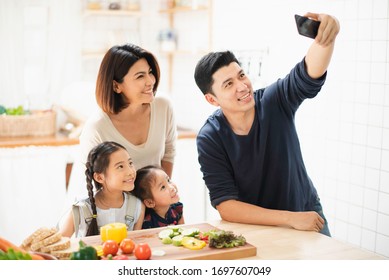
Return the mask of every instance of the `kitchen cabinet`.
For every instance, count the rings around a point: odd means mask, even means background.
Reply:
[[[69,163],[73,162],[78,153],[77,146],[78,141],[75,139],[69,139],[59,135],[51,137],[34,137],[0,138],[0,176],[1,180],[0,185],[0,236],[10,240],[17,244],[38,228],[43,226],[50,227],[55,226],[66,209],[66,187]]]

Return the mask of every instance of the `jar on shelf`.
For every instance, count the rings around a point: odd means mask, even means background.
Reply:
[[[91,10],[100,10],[102,7],[102,1],[100,0],[88,0],[87,2],[86,9]]]
[[[122,5],[120,1],[118,0],[111,0],[108,2],[108,6],[107,6],[109,10],[118,10],[122,9]]]
[[[123,0],[121,1],[122,7],[125,10],[135,11],[139,11],[140,9],[140,1],[138,0]]]
[[[160,44],[160,47],[161,51],[166,52],[171,52],[176,50],[177,44],[177,35],[176,31],[173,30],[169,28],[170,29],[165,29],[160,31],[159,33],[158,40]]]

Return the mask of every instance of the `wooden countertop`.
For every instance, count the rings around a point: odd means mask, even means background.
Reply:
[[[0,137],[0,148],[13,148],[25,146],[60,146],[73,145],[77,145],[79,142],[78,138],[70,138],[65,135],[58,133],[58,134],[46,136],[37,136],[31,137],[33,136],[17,137]]]
[[[231,223],[222,221],[212,221],[208,223],[223,230],[231,230],[236,234],[242,234],[249,243],[257,247],[257,255],[245,259],[258,259],[277,260],[296,259],[309,260],[313,259],[318,260],[337,260],[341,259],[348,260],[370,260],[387,259],[387,258],[369,251],[359,248],[353,245],[315,232],[301,231],[281,227],[263,226],[243,224]]]
[[[0,137],[0,148],[13,148],[25,146],[58,146],[75,145],[79,144],[79,138],[70,138],[63,134],[58,133],[54,135],[44,136],[37,137],[39,136],[11,137]],[[196,137],[197,133],[191,130],[183,129],[178,128],[178,139],[192,139]]]

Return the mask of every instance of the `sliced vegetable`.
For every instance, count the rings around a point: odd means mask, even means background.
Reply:
[[[194,237],[194,236],[199,234],[200,232],[201,231],[197,228],[188,228],[190,229],[185,229],[180,233],[184,236]]]
[[[159,238],[162,239],[166,238],[167,237],[172,237],[174,236],[174,232],[173,229],[165,229],[161,231],[160,231],[158,235]]]
[[[182,246],[189,249],[194,250],[199,250],[205,247],[206,246],[206,242],[195,238],[194,237],[190,237],[186,236],[185,238],[184,236],[181,242]]]
[[[172,238],[168,237],[166,237],[162,239],[162,243],[166,245],[167,244],[172,244],[173,243]]]
[[[199,234],[195,236],[197,239],[202,240],[206,242],[210,241],[209,240],[209,235],[205,234],[201,232]]]
[[[172,244],[175,246],[181,246],[182,244],[182,239],[185,237],[182,235],[176,235],[178,236],[174,236],[172,239]]]
[[[174,233],[176,233],[180,234],[183,230],[181,227],[174,225],[166,227],[169,229],[172,229]]]

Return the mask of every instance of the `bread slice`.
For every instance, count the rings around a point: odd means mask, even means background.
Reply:
[[[56,233],[42,240],[31,244],[30,249],[33,251],[37,251],[41,249],[42,248],[57,242],[61,240],[62,236],[63,235],[59,232],[56,232]]]
[[[55,257],[59,259],[60,260],[66,260],[70,259],[71,254],[75,251],[74,250],[70,248],[66,248],[68,249],[62,250],[51,251],[50,254]]]
[[[40,252],[47,253],[51,254],[52,251],[57,251],[64,250],[70,248],[71,243],[69,237],[60,237],[62,238],[58,241],[50,245],[42,247],[39,250]]]
[[[35,243],[40,241],[56,233],[58,231],[54,228],[50,228],[42,227],[35,231],[30,235],[22,242],[21,247],[24,249],[29,250],[32,243]]]
[[[55,228],[46,228],[42,233],[38,235],[32,240],[31,244],[37,243],[53,235],[59,231]]]

